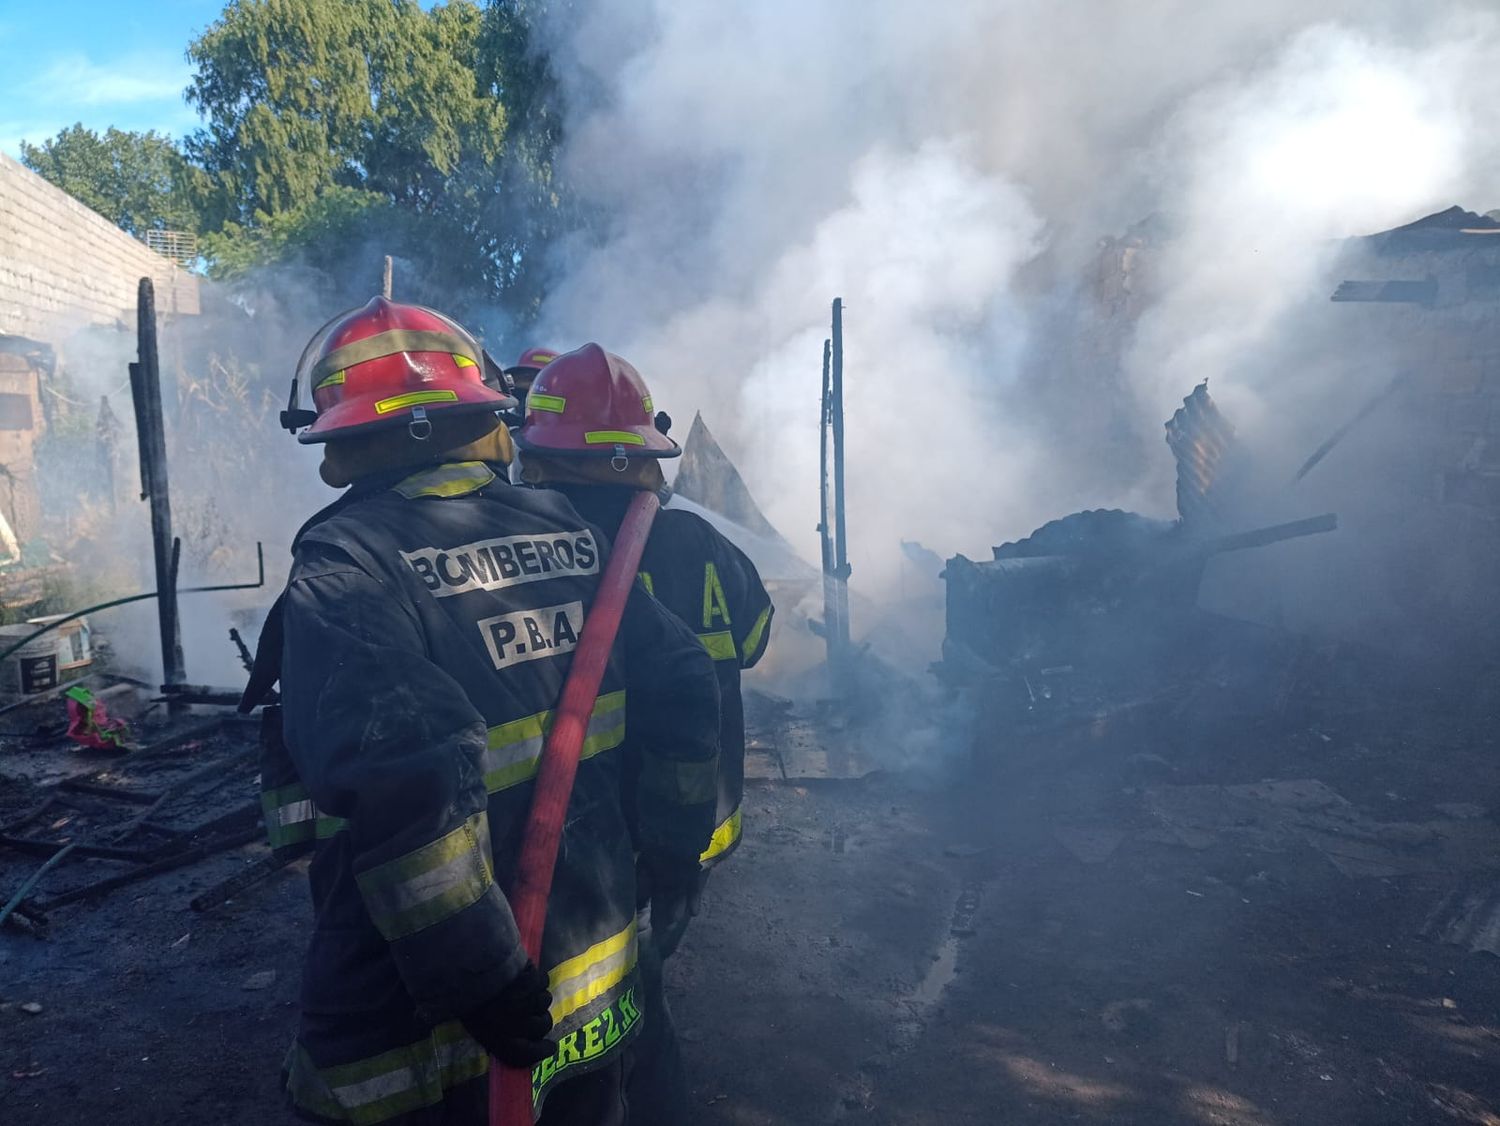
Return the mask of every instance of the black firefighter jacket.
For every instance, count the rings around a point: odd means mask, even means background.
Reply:
[[[693,629],[714,663],[719,682],[721,705],[718,793],[713,838],[700,857],[705,868],[718,863],[737,847],[742,837],[742,803],[744,784],[745,724],[740,671],[753,667],[763,657],[769,638],[774,606],[753,563],[740,549],[696,513],[666,507],[656,516],[640,565],[640,577],[656,599]],[[635,490],[622,487],[572,484],[556,486],[585,518],[613,537]],[[651,747],[639,748],[649,757]]]
[[[265,764],[263,801],[273,845],[316,848],[310,874],[316,924],[305,962],[300,1029],[287,1063],[288,1096],[309,1117],[352,1123],[422,1122],[439,1113],[447,1091],[485,1076],[489,1058],[456,1019],[500,990],[526,961],[504,890],[511,886],[540,751],[606,557],[607,543],[558,494],[514,488],[483,462],[440,465],[383,488],[360,487],[303,529],[283,601],[282,696],[286,759]],[[550,975],[558,1053],[532,1073],[537,1106],[552,1084],[609,1061],[643,1019],[635,998],[635,888],[627,815],[640,818],[640,850],[680,863],[705,849],[714,827],[718,694],[712,662],[691,632],[636,585],[590,723],[562,840],[545,928],[542,965]],[[623,792],[619,754],[627,730],[652,749],[630,794]]]

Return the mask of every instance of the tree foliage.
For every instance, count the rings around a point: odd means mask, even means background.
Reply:
[[[353,188],[332,187],[297,208],[262,217],[262,221],[249,227],[230,220],[221,231],[204,236],[202,248],[211,276],[225,281],[244,277],[260,268],[293,261],[335,272],[341,267],[348,242],[361,238],[367,230],[391,220],[393,208],[383,196]]]
[[[128,132],[109,127],[102,135],[78,123],[36,146],[21,142],[21,160],[26,166],[103,216],[137,237],[152,229],[199,231],[201,224],[194,202],[194,172],[170,138],[155,132]]]
[[[403,273],[422,288],[447,287],[448,304],[497,304],[522,317],[538,305],[541,247],[554,236],[557,202],[550,176],[558,122],[535,110],[541,100],[520,95],[545,84],[527,31],[534,16],[529,0],[500,0],[485,11],[471,0],[447,0],[425,11],[415,0],[231,0],[221,16],[188,49],[197,70],[187,97],[204,115],[205,126],[188,139],[188,152],[214,185],[206,206],[222,226],[222,236],[207,243],[222,276],[285,260],[361,263],[387,253],[403,258]],[[511,107],[519,109],[521,129],[511,127]],[[336,237],[364,244],[334,245]],[[309,253],[315,243],[331,253]]]
[[[204,121],[179,150],[164,136],[109,131],[102,139],[79,126],[26,153],[27,163],[135,234],[150,226],[184,226],[204,234],[199,246],[211,276],[260,284],[272,269],[292,268],[332,300],[368,297],[385,254],[399,257],[398,295],[432,295],[446,306],[498,308],[521,321],[538,308],[545,285],[545,248],[573,223],[554,165],[563,123],[558,84],[537,30],[544,14],[566,13],[567,0],[444,0],[427,10],[415,0],[229,0],[221,15],[186,48],[195,71],[186,95]]]
[[[542,42],[542,25],[549,12],[555,18],[566,18],[572,0],[492,0],[484,14],[476,67],[478,82],[503,106],[508,120],[507,159],[485,202],[484,227],[497,234],[498,244],[491,253],[501,267],[511,308],[523,317],[539,308],[547,280],[542,249],[583,220],[568,202],[569,195],[555,162],[563,139],[565,105],[551,59]]]
[[[505,138],[505,113],[499,102],[480,89],[475,77],[477,42],[483,14],[470,0],[451,0],[426,12],[413,0],[231,0],[220,18],[189,46],[188,55],[197,68],[187,96],[206,118],[206,126],[188,138],[188,152],[215,180],[224,219],[240,223],[305,207],[330,185],[371,191],[423,212],[437,210],[446,204],[453,175],[465,162],[492,163],[499,157]]]

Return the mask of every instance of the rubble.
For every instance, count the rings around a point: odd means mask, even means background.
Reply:
[[[49,914],[70,904],[96,898],[138,882],[198,862],[218,852],[262,840],[257,789],[254,725],[220,717],[183,724],[150,744],[113,758],[108,768],[74,769],[29,788],[29,807],[0,822],[0,872],[11,878],[15,870],[10,857],[40,857],[44,862],[21,879],[0,917],[18,914],[34,926],[45,924]],[[127,865],[124,871],[80,882],[70,862],[82,859]]]

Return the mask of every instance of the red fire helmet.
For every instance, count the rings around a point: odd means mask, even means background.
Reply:
[[[551,455],[666,458],[680,456],[681,448],[655,425],[650,390],[634,367],[619,356],[604,351],[598,344],[590,343],[555,359],[540,372],[527,395],[525,423],[514,435],[521,448]]]
[[[535,373],[548,365],[561,354],[557,349],[534,347],[524,350],[515,363],[504,370],[514,376],[521,373]]]
[[[430,433],[429,412],[493,413],[517,406],[514,399],[485,383],[486,355],[474,339],[453,320],[431,309],[377,297],[361,308],[348,310],[326,324],[309,343],[300,360],[282,425],[293,432],[306,425],[298,440],[303,443],[317,443],[381,429],[408,426],[416,438]],[[310,387],[315,410],[302,409],[299,397],[302,386]]]

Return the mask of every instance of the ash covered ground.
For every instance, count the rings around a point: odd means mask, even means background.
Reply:
[[[875,734],[835,715],[754,697],[746,843],[712,880],[703,911],[670,972],[702,1123],[983,1123],[1298,1124],[1493,1123],[1500,1114],[1500,959],[1495,955],[1500,782],[1491,723],[1471,699],[1353,653],[1299,653],[1257,678],[1222,663],[1143,704],[1067,704],[993,734],[974,724],[944,769],[872,770],[858,752]],[[299,959],[309,915],[303,878],[295,866],[202,913],[190,900],[266,856],[258,841],[67,906],[0,935],[0,1115],[8,1125],[284,1122],[275,1075],[296,1016]],[[254,746],[254,726],[228,726],[168,747],[158,729],[156,760],[91,760],[57,746],[25,752],[34,762],[47,753],[71,775],[102,769],[102,784],[161,790],[187,763],[225,762],[225,771],[182,786],[157,813],[166,826],[211,823],[254,799],[253,774],[234,770]],[[75,791],[26,830],[34,835],[111,837],[130,821],[103,796]],[[122,861],[84,860],[49,875],[34,903],[130,867]],[[56,773],[37,785],[9,780],[0,799],[0,823],[9,826],[51,795]],[[9,890],[41,860],[0,852],[0,878]]]

